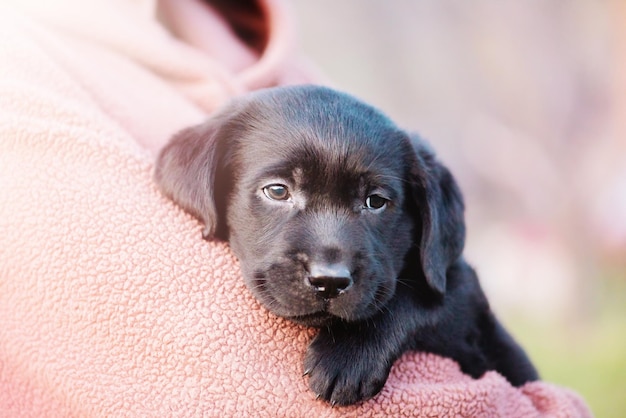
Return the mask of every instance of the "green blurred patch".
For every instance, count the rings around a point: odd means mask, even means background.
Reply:
[[[504,319],[509,328],[525,348],[541,374],[541,379],[576,390],[587,402],[595,416],[607,418],[622,418],[626,416],[626,279],[622,277],[605,280],[601,283],[595,296],[590,295],[589,302],[591,306],[581,307],[582,317],[559,323],[547,321],[540,323],[531,322],[518,318]]]

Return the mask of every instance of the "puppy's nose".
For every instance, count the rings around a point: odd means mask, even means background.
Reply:
[[[323,264],[313,263],[310,267],[310,276],[308,279],[309,285],[317,292],[319,296],[325,299],[329,299],[334,298],[348,289],[353,283],[350,272],[347,266],[341,263],[329,264]]]

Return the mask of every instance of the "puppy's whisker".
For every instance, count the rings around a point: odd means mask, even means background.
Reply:
[[[411,289],[415,289],[415,284],[413,280],[401,278],[398,278],[397,280],[397,284],[399,284],[407,288]]]

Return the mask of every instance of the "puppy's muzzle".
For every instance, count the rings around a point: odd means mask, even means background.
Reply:
[[[352,286],[353,282],[349,268],[343,263],[326,264],[318,263],[312,263],[309,269],[310,274],[307,280],[307,284],[314,289],[318,296],[324,299],[331,299],[336,297],[347,290]]]

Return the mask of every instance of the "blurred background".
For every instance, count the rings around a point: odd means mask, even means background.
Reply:
[[[466,257],[477,269],[495,310],[530,354],[545,380],[574,389],[584,396],[598,417],[624,417],[626,413],[626,2],[621,0],[534,0],[511,2],[492,0],[463,1],[459,0],[290,0],[299,24],[300,47],[336,88],[352,93],[378,107],[407,129],[416,131],[429,141],[456,176],[466,196],[468,231]]]

